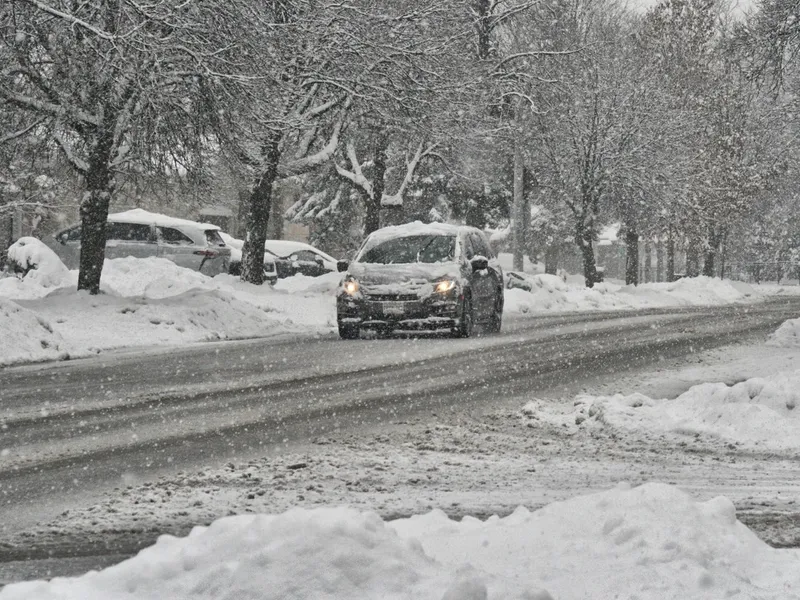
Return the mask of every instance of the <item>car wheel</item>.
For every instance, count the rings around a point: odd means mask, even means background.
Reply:
[[[462,305],[461,317],[459,325],[453,332],[455,337],[468,338],[472,336],[474,329],[474,314],[471,299],[465,295],[464,297]]]
[[[338,331],[341,339],[351,340],[354,339],[358,339],[360,336],[360,329],[358,325],[348,324],[344,324],[338,321]]]

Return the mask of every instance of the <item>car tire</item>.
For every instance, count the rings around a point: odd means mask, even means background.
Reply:
[[[498,292],[501,296],[497,299],[495,308],[492,313],[488,328],[490,333],[500,333],[502,327],[502,323],[503,307],[501,302],[502,298],[502,288]],[[501,305],[497,308],[497,304]]]
[[[465,295],[462,302],[462,306],[460,322],[457,328],[453,331],[454,337],[463,338],[468,338],[472,336],[474,331],[474,314],[471,299]]]
[[[502,326],[502,312],[495,310],[492,314],[488,328],[490,333],[500,333]]]
[[[360,329],[358,325],[345,324],[338,322],[338,329],[339,335],[341,339],[350,340],[359,339],[360,335]]]

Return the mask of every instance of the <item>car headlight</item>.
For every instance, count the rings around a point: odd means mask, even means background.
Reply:
[[[345,293],[351,296],[355,296],[359,292],[360,286],[358,282],[354,279],[350,278],[343,281],[343,289]]]
[[[434,290],[435,292],[444,294],[450,291],[456,287],[456,281],[452,280],[443,280],[434,284]]]

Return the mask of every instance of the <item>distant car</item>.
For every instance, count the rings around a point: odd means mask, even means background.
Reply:
[[[282,278],[290,277],[297,274],[302,274],[308,276],[319,276],[337,270],[337,260],[324,252],[306,243],[286,240],[266,240],[265,249],[274,260],[277,270],[277,277]]]
[[[347,339],[357,338],[362,330],[371,329],[382,331],[409,330],[447,330],[456,337],[470,337],[473,333],[475,324],[483,324],[492,332],[500,332],[504,303],[502,271],[491,250],[485,235],[477,228],[442,224],[415,223],[385,228],[372,233],[365,241],[353,263],[340,262],[339,269],[347,271],[337,295],[337,318],[340,337]]]
[[[212,225],[172,217],[139,209],[134,209],[109,215],[106,227],[106,244],[105,255],[108,259],[130,257],[144,258],[153,256],[168,259],[180,266],[198,271],[210,276],[227,272],[231,251],[220,235],[219,227]],[[79,265],[81,242],[81,225],[74,225],[42,240],[61,258],[68,268],[77,269]]]
[[[228,273],[235,276],[241,276],[241,267],[243,240],[235,238],[224,232],[219,232],[225,242],[231,249],[231,256],[229,266]],[[277,271],[275,262],[271,254],[265,252],[263,272],[265,281],[271,285],[275,284],[277,280]]]

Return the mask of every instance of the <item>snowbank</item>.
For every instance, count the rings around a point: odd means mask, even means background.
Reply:
[[[286,284],[288,290],[278,291],[269,286],[252,286],[226,274],[211,278],[162,258],[128,258],[105,260],[101,284],[101,295],[93,296],[76,291],[77,273],[64,270],[60,284],[54,287],[42,285],[44,278],[35,275],[40,269],[33,270],[24,278],[8,277],[0,280],[0,298],[13,298],[18,311],[0,321],[0,333],[14,333],[22,339],[26,330],[29,340],[39,340],[39,322],[48,324],[56,338],[46,340],[47,348],[37,350],[31,345],[4,344],[0,349],[0,364],[66,356],[83,356],[115,348],[182,344],[227,339],[239,339],[287,334],[328,334],[335,328],[334,277],[304,278]],[[51,251],[39,242],[25,247]],[[43,273],[54,273],[56,269],[46,269]],[[21,314],[18,304],[28,310]],[[29,315],[26,322],[20,314]]]
[[[293,294],[311,295],[318,294],[330,295],[332,298],[341,284],[344,274],[337,272],[331,272],[315,277],[311,277],[300,274],[291,277],[279,279],[273,287],[277,290]]]
[[[770,337],[767,344],[773,346],[790,348],[795,347],[800,347],[800,319],[793,319],[784,322]]]
[[[212,279],[197,271],[181,267],[169,260],[155,257],[141,258],[128,257],[105,261],[101,283],[101,292],[121,297],[140,297],[158,299],[176,296],[195,289],[216,289]]]
[[[707,383],[695,386],[674,399],[654,399],[641,394],[605,396],[578,396],[571,411],[565,413],[549,404],[532,401],[523,408],[523,413],[541,420],[566,426],[576,424],[585,429],[597,427],[645,434],[666,433],[688,436],[700,435],[714,438],[746,448],[765,450],[787,450],[800,451],[800,411],[795,410],[800,404],[800,371],[775,375],[771,379],[754,378],[729,386],[723,383]]]
[[[705,277],[689,278],[670,283],[653,283],[636,286],[621,286],[611,283],[600,283],[591,288],[566,282],[560,277],[544,274],[531,275],[518,273],[512,284],[526,288],[516,287],[505,291],[505,308],[510,313],[535,314],[533,313],[654,308],[676,306],[703,306],[758,301],[779,293],[800,293],[800,289],[775,286],[761,286],[757,288],[745,283]]]
[[[0,600],[198,599],[305,600],[413,599],[418,600],[576,600],[586,598],[637,598],[641,600],[682,600],[706,598],[779,599],[797,598],[800,585],[797,551],[771,549],[737,520],[733,504],[723,497],[700,503],[673,486],[650,483],[633,489],[627,486],[551,504],[533,513],[521,507],[505,518],[450,520],[440,511],[386,523],[376,515],[347,508],[294,509],[282,514],[226,517],[181,538],[163,535],[155,545],[121,564],[79,577],[13,584],[0,591]]]
[[[46,320],[32,312],[21,307],[13,302],[0,297],[0,339],[2,343],[0,350],[0,367],[21,362],[34,362],[64,358],[66,354],[62,347],[64,343],[61,337]]]

